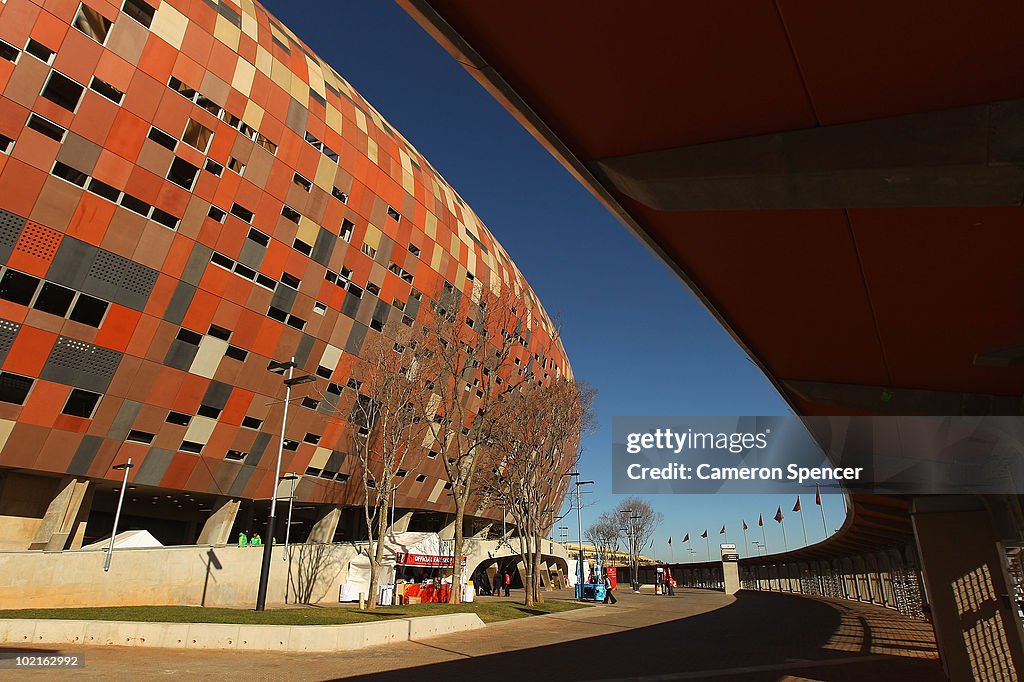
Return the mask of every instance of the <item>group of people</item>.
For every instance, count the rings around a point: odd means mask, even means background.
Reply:
[[[262,539],[259,533],[254,533],[251,540],[244,531],[239,533],[238,542],[238,547],[253,546],[258,546],[262,545]]]
[[[511,576],[508,571],[500,571],[496,572],[492,581],[488,579],[485,572],[481,570],[477,574],[473,584],[477,587],[478,594],[482,596],[500,596],[503,592],[505,597],[510,596]]]

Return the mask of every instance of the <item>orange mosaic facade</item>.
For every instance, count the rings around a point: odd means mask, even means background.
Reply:
[[[252,500],[270,497],[280,422],[281,377],[266,370],[269,361],[295,357],[301,371],[321,377],[320,388],[289,413],[282,470],[302,473],[299,498],[324,497],[325,485],[337,500],[355,496],[355,459],[347,455],[345,420],[331,419],[332,400],[350,390],[348,369],[370,336],[418,324],[433,292],[448,282],[467,296],[482,287],[517,302],[528,341],[515,349],[524,366],[540,375],[570,372],[561,346],[553,358],[538,356],[554,336],[551,322],[515,265],[468,206],[423,157],[335,72],[257,3],[222,0],[87,0],[6,0],[0,7],[0,373],[0,468],[102,480],[119,480],[112,466],[132,457],[134,485]],[[399,507],[448,510],[442,462],[425,458],[399,492]]]

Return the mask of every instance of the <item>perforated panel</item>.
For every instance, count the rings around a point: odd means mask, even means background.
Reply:
[[[88,343],[62,336],[58,338],[42,371],[41,378],[100,392],[105,392],[120,362],[122,354],[116,351],[99,347]]]
[[[15,247],[15,251],[35,257],[47,262],[51,261],[56,253],[61,241],[62,236],[60,232],[42,226],[33,222],[27,222]]]
[[[126,272],[129,261],[115,254],[101,250],[97,255],[89,272],[88,276],[115,286],[119,286]]]
[[[0,247],[13,248],[17,241],[25,224],[25,219],[5,210],[0,210]]]
[[[11,321],[0,319],[0,355],[5,356],[10,349],[21,325]]]
[[[157,279],[158,272],[139,263],[128,262],[121,285],[123,289],[142,296],[148,297]]]

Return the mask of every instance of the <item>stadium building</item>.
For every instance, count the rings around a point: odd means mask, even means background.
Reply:
[[[319,380],[296,388],[284,435],[282,472],[297,473],[291,540],[350,541],[366,537],[357,459],[350,454],[349,424],[335,412],[345,393],[358,392],[351,364],[374,335],[390,336],[421,323],[436,292],[472,297],[487,289],[511,303],[518,313],[516,364],[539,379],[571,374],[547,314],[506,252],[443,177],[339,75],[257,3],[223,0],[5,1],[0,12],[0,550],[72,550],[110,535],[124,462],[132,461],[119,530],[145,529],[164,545],[222,545],[265,525],[282,422],[283,377],[267,370],[269,363],[294,358],[299,371]],[[450,530],[453,515],[437,443],[409,464],[394,502],[393,529],[433,533]],[[476,504],[465,531],[482,539],[502,534],[502,512]],[[552,495],[561,500],[566,480],[553,483]]]

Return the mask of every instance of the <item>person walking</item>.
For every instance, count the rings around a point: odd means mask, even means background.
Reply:
[[[248,538],[245,532],[241,531],[238,537],[238,547],[244,547],[248,546],[249,542]]]
[[[603,602],[605,605],[610,603],[613,605],[617,603],[617,600],[615,596],[611,580],[606,571],[603,577],[603,582],[605,589],[605,596]]]
[[[496,571],[494,576],[492,585],[493,589],[492,592],[493,596],[500,596],[502,581],[502,575],[500,571]]]
[[[504,592],[504,597],[510,597],[510,590],[511,578],[509,572],[505,571],[503,576]]]

